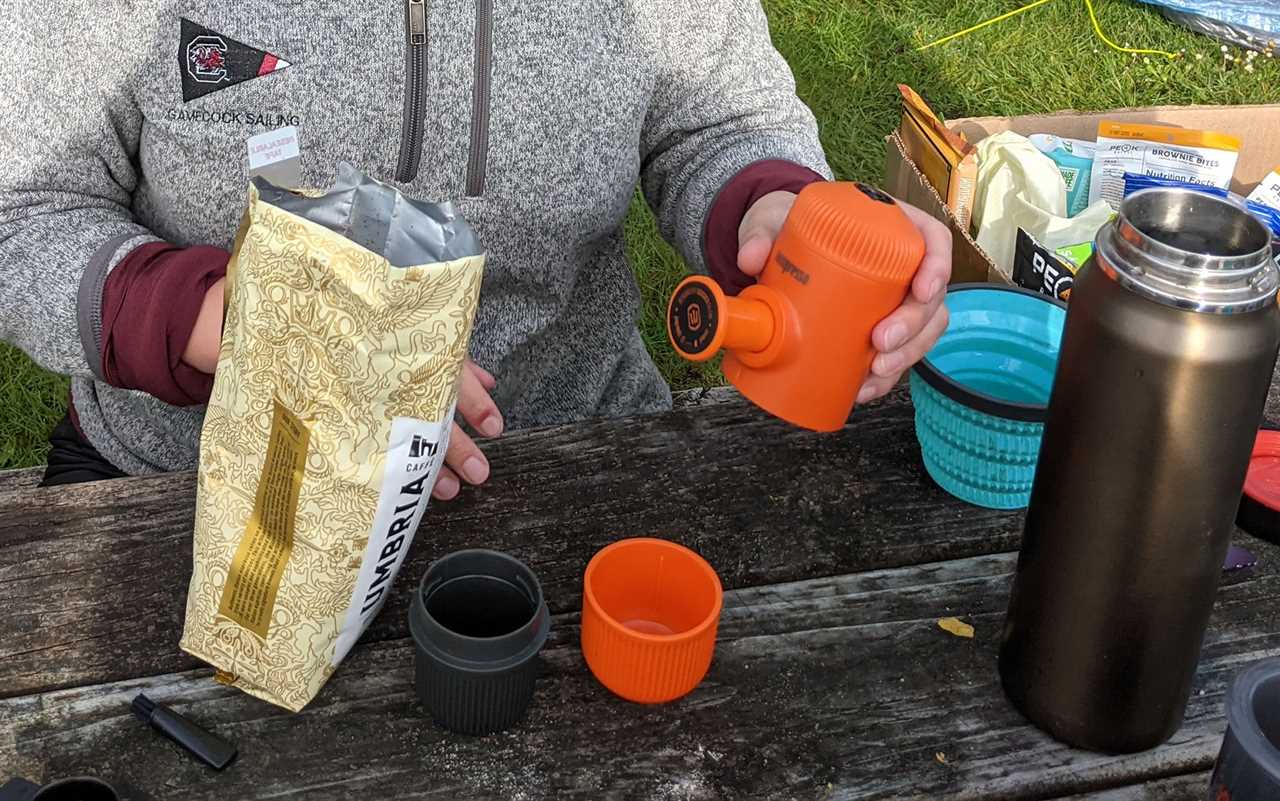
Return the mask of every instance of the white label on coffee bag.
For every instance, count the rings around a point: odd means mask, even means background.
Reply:
[[[387,599],[392,584],[405,558],[429,501],[434,484],[443,463],[454,413],[452,408],[442,422],[429,422],[411,418],[395,418],[392,425],[380,498],[354,591],[336,643],[332,664],[336,666],[343,660]]]

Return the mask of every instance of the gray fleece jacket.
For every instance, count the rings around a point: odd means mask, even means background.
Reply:
[[[771,44],[760,0],[388,0],[377,2],[306,0],[132,0],[97,4],[4,3],[0,22],[0,338],[21,347],[47,369],[71,376],[81,430],[108,459],[130,474],[194,468],[203,408],[175,408],[145,394],[114,388],[100,381],[101,295],[106,276],[133,249],[151,240],[230,247],[245,203],[248,179],[247,138],[292,124],[299,130],[303,184],[327,187],[342,160],[423,200],[456,199],[490,253],[472,347],[473,358],[499,378],[495,398],[510,428],[664,409],[671,399],[635,328],[640,296],[625,256],[622,226],[634,188],[640,183],[665,235],[694,269],[703,269],[703,224],[719,189],[748,163],[782,158],[828,174],[812,114],[796,97],[790,70]]]

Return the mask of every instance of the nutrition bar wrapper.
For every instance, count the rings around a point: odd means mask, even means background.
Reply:
[[[972,219],[978,173],[977,154],[974,146],[965,140],[963,136],[949,130],[917,93],[908,86],[900,84],[899,89],[903,102],[903,114],[899,129],[899,135],[907,152],[940,196],[944,199],[963,229],[968,230]]]
[[[1278,167],[1267,175],[1259,185],[1249,194],[1247,199],[1267,206],[1273,209],[1280,210],[1280,167]]]
[[[213,391],[202,433],[192,573],[181,648],[217,668],[219,680],[296,712],[316,695],[381,608],[418,528],[443,460],[481,283],[484,257],[472,231],[450,204],[419,203],[343,164],[336,184],[327,193],[290,193],[256,177],[249,188],[249,202],[228,270],[225,328]]]
[[[1019,229],[1017,234],[1014,265],[1012,273],[1013,280],[1016,285],[1057,299],[1068,300],[1079,268],[1060,253],[1050,250],[1042,245],[1024,230]]]
[[[1229,188],[1235,171],[1241,145],[1240,138],[1228,134],[1155,125],[1118,123],[1104,121],[1100,123],[1090,187],[1089,203],[1104,199],[1117,210],[1123,197],[1125,173],[1171,179],[1223,189]]]
[[[1280,245],[1280,210],[1251,198],[1242,198],[1225,189],[1167,178],[1130,174],[1124,176],[1124,197],[1136,192],[1155,187],[1181,188],[1229,199],[1241,205],[1270,229],[1273,239],[1273,248]]]

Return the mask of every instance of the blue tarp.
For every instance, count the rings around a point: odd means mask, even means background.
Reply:
[[[1158,7],[1169,17],[1202,33],[1242,47],[1260,50],[1275,50],[1280,42],[1280,0],[1140,0],[1150,5]]]

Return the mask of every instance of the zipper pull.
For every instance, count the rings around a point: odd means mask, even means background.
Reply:
[[[409,44],[415,46],[425,46],[427,42],[427,17],[425,0],[408,0],[408,22]]]

